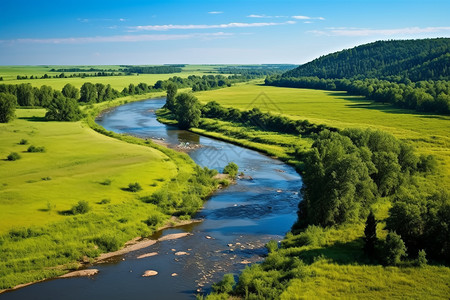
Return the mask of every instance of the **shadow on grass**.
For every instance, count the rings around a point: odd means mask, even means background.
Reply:
[[[380,261],[375,258],[369,258],[364,252],[363,248],[364,246],[364,242],[363,238],[359,238],[352,241],[344,243],[340,242],[337,242],[330,246],[326,246],[322,248],[306,250],[299,252],[296,256],[303,260],[306,264],[310,264],[314,263],[317,258],[324,258],[333,262],[340,265],[358,264],[369,265],[379,265]]]
[[[57,214],[65,216],[71,216],[75,214],[71,211],[73,210],[62,210],[57,212],[59,213]]]
[[[20,117],[17,119],[28,120],[26,121],[37,122],[48,122],[50,121],[45,118],[46,117],[40,117],[35,116],[31,117]]]

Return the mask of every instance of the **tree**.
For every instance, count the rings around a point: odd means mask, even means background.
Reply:
[[[406,247],[400,235],[399,235],[395,232],[390,231],[387,236],[386,238],[385,245],[385,260],[388,265],[396,265],[401,262],[401,258],[406,256]]]
[[[79,91],[76,87],[69,83],[65,85],[62,90],[62,94],[67,98],[78,100],[80,96],[80,92]]]
[[[17,100],[15,96],[11,94],[4,93],[0,93],[0,123],[6,123],[14,119],[15,113],[15,109],[17,102]]]
[[[370,257],[374,255],[375,244],[377,240],[376,231],[377,222],[373,213],[373,211],[370,211],[365,224],[366,224],[364,231],[365,236],[364,239],[365,241],[364,250]]]
[[[65,98],[60,92],[56,92],[54,98],[50,104],[46,113],[45,118],[49,120],[62,121],[77,121],[82,118],[82,114],[79,108],[77,101],[74,99],[69,98]]]
[[[227,166],[226,165],[223,171],[224,174],[228,174],[231,176],[229,177],[235,178],[237,174],[238,170],[238,166],[234,162],[230,162]]]
[[[200,119],[201,115],[200,104],[197,98],[191,94],[187,93],[181,93],[176,97],[177,105],[176,112],[176,116],[178,123],[179,128],[183,129],[187,129],[198,126]]]
[[[225,274],[222,280],[212,285],[212,289],[217,293],[229,293],[232,291],[233,287],[235,284],[235,280],[233,274]]]
[[[44,85],[42,85],[39,92],[39,105],[43,107],[47,107],[49,105],[53,98],[53,90],[50,86]]]
[[[17,86],[17,101],[20,106],[33,106],[35,101],[35,99],[33,91],[31,84],[21,84]]]
[[[175,99],[177,92],[177,85],[174,83],[170,82],[167,86],[167,94],[165,107],[173,112],[175,111],[176,105],[176,97]]]
[[[87,102],[85,103],[92,102],[96,102],[97,100],[97,91],[96,86],[89,82],[87,82],[83,84],[80,90],[80,96],[81,94],[80,101],[83,102]]]

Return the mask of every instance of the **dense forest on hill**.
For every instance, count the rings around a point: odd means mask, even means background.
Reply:
[[[364,45],[334,53],[324,56],[279,75],[268,76],[265,81],[266,85],[300,88],[307,88],[333,90],[343,90],[355,95],[362,95],[372,100],[393,104],[398,107],[412,109],[423,112],[435,112],[443,114],[450,114],[450,39],[446,38],[434,39],[393,41],[381,41]]]
[[[392,77],[407,78],[413,81],[428,80],[448,80],[450,75],[450,38],[439,38],[437,39],[407,40],[401,40],[379,41],[332,53],[321,57],[283,74],[283,77],[292,77],[315,76],[326,79],[333,78],[383,78]]]

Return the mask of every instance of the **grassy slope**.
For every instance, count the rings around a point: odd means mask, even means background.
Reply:
[[[424,268],[417,268],[406,265],[401,267],[386,267],[370,264],[364,256],[362,249],[363,224],[350,224],[336,228],[324,229],[326,241],[317,245],[310,245],[298,247],[288,239],[284,241],[287,246],[278,251],[284,257],[297,256],[307,262],[307,275],[299,279],[293,279],[286,282],[288,288],[281,294],[281,299],[319,299],[334,298],[355,299],[366,297],[374,299],[391,297],[404,298],[444,298],[450,294],[450,268],[442,266],[428,266]],[[449,117],[421,114],[393,108],[387,105],[374,104],[359,97],[354,97],[341,93],[315,90],[268,87],[250,84],[225,89],[195,93],[202,103],[214,100],[223,105],[244,109],[259,108],[263,111],[270,111],[274,113],[281,113],[295,119],[307,119],[311,122],[324,124],[340,128],[356,127],[377,129],[387,131],[415,146],[420,153],[433,154],[441,161],[441,178],[433,177],[429,180],[441,180],[447,187],[450,183],[450,138],[448,134],[450,130]],[[231,132],[239,131],[239,127],[220,121],[207,120],[204,122],[216,124],[210,128],[215,132],[210,132],[200,129],[193,130],[228,139]],[[384,220],[387,216],[390,202],[382,199],[373,206],[377,219]],[[242,128],[246,134],[264,139],[267,133],[254,131]],[[386,235],[383,220],[378,226],[378,237],[383,239]],[[260,145],[250,142],[250,146],[267,151],[267,145]],[[287,147],[279,147],[273,152],[287,153]],[[277,141],[277,137],[269,137],[269,144]],[[246,146],[247,141],[235,141]],[[301,143],[307,148],[308,140]],[[292,142],[290,136],[286,141]]]
[[[131,182],[140,182],[143,187],[142,194],[150,194],[160,186],[149,186],[158,179],[166,180],[176,175],[176,165],[162,153],[152,148],[132,145],[97,133],[81,122],[68,123],[35,121],[29,118],[41,118],[45,113],[44,109],[26,110],[17,110],[18,119],[8,124],[0,124],[0,157],[5,158],[11,152],[18,152],[23,158],[17,161],[0,161],[0,235],[17,226],[41,225],[66,218],[57,212],[67,210],[79,200],[87,200],[97,209],[104,208],[94,204],[104,199],[110,199],[112,204],[130,201],[136,198],[135,194],[121,190]],[[26,153],[27,145],[18,145],[20,139],[27,139],[30,144],[46,147],[46,153]],[[111,180],[111,185],[100,185],[106,179]],[[52,177],[49,181],[41,180],[46,177]],[[52,209],[47,211],[49,204]]]
[[[138,76],[134,75],[128,76],[114,76],[98,77],[78,78],[80,77],[59,79],[60,78],[17,80],[17,75],[30,77],[31,75],[40,77],[46,74],[53,76],[61,74],[58,72],[50,72],[49,69],[69,68],[73,67],[82,68],[113,69],[118,69],[120,66],[0,66],[0,76],[4,79],[0,84],[13,84],[30,83],[34,86],[39,87],[43,85],[48,85],[55,89],[61,90],[65,84],[70,83],[80,89],[83,83],[87,82],[109,84],[114,88],[120,91],[131,83],[136,85],[142,82],[153,85],[157,80],[164,80],[174,76],[187,77],[190,75],[208,75],[212,73],[216,73],[218,66],[189,65],[182,69],[184,70],[180,73],[164,74],[142,74]],[[71,72],[65,72],[66,76],[70,76]],[[77,74],[81,72],[73,72]]]
[[[269,111],[286,115],[294,119],[306,119],[313,123],[327,125],[339,128],[349,128],[353,127],[377,129],[389,132],[397,137],[410,143],[421,153],[432,154],[440,161],[440,169],[443,174],[442,181],[447,183],[450,188],[450,116],[445,116],[417,113],[410,110],[404,110],[366,100],[362,97],[356,96],[350,96],[345,92],[336,92],[306,89],[283,88],[263,86],[256,84],[244,84],[239,86],[218,90],[195,93],[202,103],[214,100],[225,106],[230,106],[242,109],[249,109],[257,107],[264,111]]]

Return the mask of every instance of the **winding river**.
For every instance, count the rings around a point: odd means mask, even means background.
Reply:
[[[238,272],[248,264],[261,261],[266,253],[264,245],[271,239],[280,240],[295,221],[301,183],[301,178],[292,167],[255,151],[221,141],[215,140],[159,123],[154,112],[165,104],[165,98],[160,98],[126,104],[104,114],[97,122],[108,130],[120,133],[126,133],[141,137],[161,140],[173,147],[185,147],[193,149],[187,153],[197,164],[222,171],[225,165],[232,160],[250,178],[238,180],[236,184],[218,191],[206,202],[203,210],[197,216],[205,221],[156,233],[155,238],[173,233],[190,232],[188,236],[179,239],[162,241],[146,248],[117,257],[107,262],[93,266],[101,272],[91,278],[74,278],[49,280],[14,291],[1,294],[0,299],[168,299],[194,299],[197,291],[208,292],[212,283],[219,280],[225,273]],[[142,277],[143,272],[150,269],[158,271],[158,276]],[[155,256],[140,259],[136,257],[149,252],[158,252]],[[186,255],[174,255],[178,252],[186,252]]]

